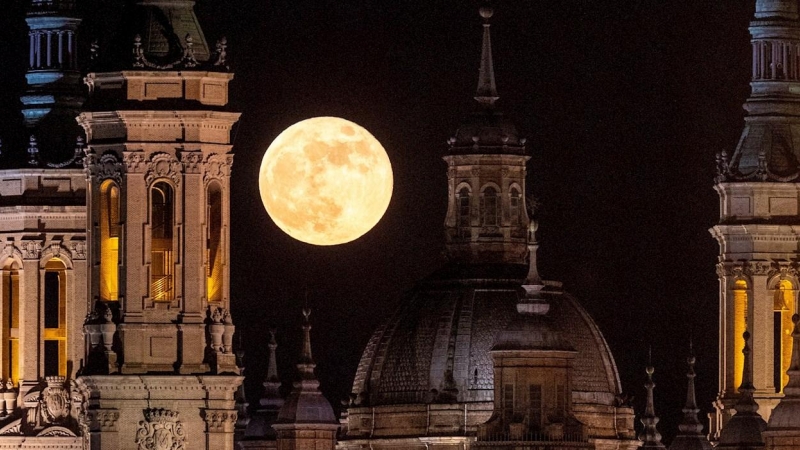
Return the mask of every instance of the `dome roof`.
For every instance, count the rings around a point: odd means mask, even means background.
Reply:
[[[507,329],[517,315],[516,307],[521,285],[527,271],[527,265],[495,265],[482,266],[449,266],[425,280],[407,295],[398,311],[374,333],[364,352],[355,377],[353,391],[361,400],[372,406],[435,402],[437,393],[457,389],[456,402],[493,401],[493,371],[490,351],[497,335]],[[550,323],[576,351],[573,385],[573,400],[577,403],[613,404],[615,394],[621,391],[618,373],[607,344],[597,326],[573,296],[557,291],[551,298]],[[551,289],[560,287],[557,283],[547,283]]]

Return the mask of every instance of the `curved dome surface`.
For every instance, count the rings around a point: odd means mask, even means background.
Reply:
[[[507,327],[516,313],[516,305],[526,266],[517,265],[488,268],[468,268],[472,273],[450,267],[424,281],[408,294],[399,310],[376,330],[365,349],[355,377],[353,392],[371,406],[437,402],[476,402],[493,400],[493,371],[490,351],[496,335]],[[558,291],[550,295],[552,326],[561,331],[562,335],[578,352],[573,373],[573,402],[612,405],[616,394],[621,392],[618,372],[605,339],[594,322],[573,296]],[[548,282],[550,289],[557,291],[561,284]],[[456,396],[448,399],[440,397],[446,391]]]

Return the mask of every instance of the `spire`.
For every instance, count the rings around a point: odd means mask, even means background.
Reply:
[[[750,333],[746,331],[742,334],[745,342],[743,350],[744,358],[742,382],[739,388],[740,397],[734,408],[736,412],[721,431],[716,450],[731,449],[738,449],[762,448],[764,444],[762,433],[766,428],[766,423],[757,411],[759,407],[753,396],[755,389],[753,385],[753,366],[750,345]]]
[[[710,443],[703,433],[703,426],[699,420],[697,415],[699,411],[696,401],[695,390],[695,378],[696,376],[694,368],[696,360],[690,340],[690,351],[687,360],[689,368],[687,375],[688,382],[686,403],[682,411],[684,415],[682,423],[679,426],[679,433],[670,445],[669,450],[709,450],[712,448]]]
[[[311,309],[307,307],[303,309],[304,322],[303,326],[304,338],[301,356],[297,366],[299,374],[299,380],[294,382],[292,391],[287,398],[278,415],[276,425],[285,424],[310,424],[322,426],[338,426],[332,407],[319,390],[319,382],[316,378],[314,372],[315,364],[312,359],[310,336],[311,326],[309,320]]]
[[[499,99],[496,88],[492,55],[490,28],[489,20],[493,15],[493,8],[485,6],[480,9],[480,16],[484,19],[483,30],[483,39],[478,84],[475,99],[484,106],[491,106]]]
[[[262,384],[264,387],[264,393],[259,401],[261,407],[279,409],[284,402],[279,393],[281,384],[278,374],[276,352],[277,347],[276,334],[277,330],[274,328],[269,329],[270,339],[268,344],[269,354],[268,365],[266,379]]]
[[[768,426],[767,431],[780,430],[792,430],[794,435],[800,434],[800,328],[799,317],[796,313],[792,318],[794,325],[792,335],[792,347],[791,362],[787,373],[789,377],[788,383],[784,388],[784,396],[775,408],[771,414]]]
[[[654,368],[651,363],[651,351],[648,356],[648,365],[646,369],[648,380],[645,385],[647,392],[647,398],[646,409],[641,421],[644,426],[644,430],[638,438],[643,442],[642,449],[662,449],[666,448],[661,441],[661,436],[657,429],[657,425],[659,420],[655,413],[653,392],[655,385],[652,378],[654,372]]]

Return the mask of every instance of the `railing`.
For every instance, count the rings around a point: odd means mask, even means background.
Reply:
[[[75,8],[76,0],[31,0],[30,10],[33,12],[52,11],[61,10],[71,10]]]
[[[561,445],[565,443],[569,443],[579,445],[574,448],[592,448],[592,445],[588,443],[588,437],[583,433],[560,433],[556,434],[548,433],[525,433],[521,434],[513,433],[501,433],[481,434],[479,431],[478,444],[484,443],[486,447],[492,442],[519,442],[530,443],[537,446],[548,446]]]
[[[169,301],[173,300],[173,275],[155,275],[151,277],[151,296],[153,301]]]

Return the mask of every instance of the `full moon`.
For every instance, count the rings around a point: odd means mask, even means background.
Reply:
[[[375,226],[388,208],[393,188],[393,175],[388,155],[378,140],[362,127],[345,119],[334,117],[317,117],[301,121],[284,130],[271,144],[264,155],[260,169],[259,184],[262,201],[269,215],[279,228],[295,239],[314,245],[335,245],[350,242],[362,236]]]

